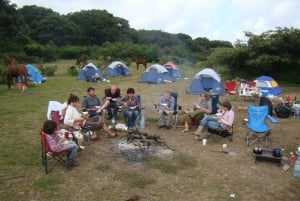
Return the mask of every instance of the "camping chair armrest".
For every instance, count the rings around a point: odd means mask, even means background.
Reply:
[[[268,113],[267,118],[273,123],[279,123],[279,121],[270,115]]]

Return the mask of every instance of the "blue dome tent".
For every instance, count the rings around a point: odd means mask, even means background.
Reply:
[[[268,76],[260,76],[255,79],[256,87],[258,87],[260,92],[262,95],[263,96],[272,95],[276,96],[281,93],[282,93],[282,89],[281,88],[278,84],[272,77]]]
[[[37,69],[38,68],[36,68],[30,64],[27,64],[26,66],[27,70],[30,75],[30,77],[28,79],[34,83],[41,83],[45,81],[46,79],[47,78],[43,78],[43,77]]]
[[[172,62],[170,61],[166,63],[163,65],[167,70],[168,70],[169,74],[175,78],[182,78],[181,72],[180,74],[178,67]]]
[[[78,80],[84,80],[92,82],[96,82],[97,81],[96,79],[98,75],[101,79],[102,81],[104,78],[104,76],[100,69],[96,68],[98,67],[92,63],[89,63],[83,67],[79,73],[78,78]]]
[[[222,82],[220,77],[213,69],[209,68],[204,68],[204,69],[197,73],[194,77],[187,89],[186,93],[197,94],[199,94],[205,91],[210,93],[213,94],[223,95],[225,92],[225,88]]]
[[[161,65],[159,64],[155,64],[147,68],[141,76],[139,82],[152,83],[156,84],[160,84],[164,82],[173,82],[174,80],[174,78],[169,74],[168,70]]]
[[[129,71],[127,66],[123,63],[119,61],[115,61],[113,62],[108,66],[106,71],[105,74],[105,75],[112,76],[129,76],[132,74]]]
[[[47,79],[42,76],[38,69],[33,66],[30,64],[26,64],[27,71],[30,76],[28,77],[28,81],[29,80],[34,83],[41,83],[46,81]],[[18,82],[21,82],[21,80],[18,76]]]

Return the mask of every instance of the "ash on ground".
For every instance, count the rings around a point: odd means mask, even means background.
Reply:
[[[159,136],[153,135],[149,135],[148,133],[144,133],[137,130],[132,132],[128,133],[127,137],[123,138],[122,138],[118,141],[116,146],[117,152],[120,156],[130,161],[136,162],[140,162],[150,157],[157,156],[164,156],[164,155],[173,153],[173,151],[166,143],[161,140]]]

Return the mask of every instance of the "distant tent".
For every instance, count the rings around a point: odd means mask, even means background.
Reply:
[[[40,74],[39,70],[30,64],[26,64],[26,66],[28,74],[30,74],[29,78],[28,76],[28,80],[29,80],[34,83],[41,83],[47,80],[46,78],[42,78],[44,77]],[[21,82],[21,80],[18,76],[18,82]]]
[[[113,62],[108,66],[106,71],[105,74],[105,75],[112,76],[129,76],[132,74],[129,71],[128,67],[123,63],[119,61],[115,61]]]
[[[155,64],[147,68],[141,76],[139,82],[153,83],[158,84],[165,82],[173,82],[174,80],[174,79],[168,72],[168,70],[161,65],[159,64]]]
[[[278,84],[272,77],[268,76],[258,76],[255,81],[256,83],[256,87],[258,87],[263,96],[269,95],[273,95],[275,96],[283,92],[282,91],[281,87]]]
[[[175,78],[182,78],[181,72],[180,74],[178,67],[172,62],[170,61],[166,63],[163,65],[167,70],[168,70],[169,74]]]
[[[83,67],[79,73],[78,78],[78,80],[84,80],[92,82],[96,82],[96,77],[99,76],[103,81],[104,77],[104,76],[100,69],[96,68],[98,67],[92,63],[89,63]]]
[[[186,92],[188,93],[195,94],[199,94],[205,91],[209,92],[212,94],[216,94],[223,95],[225,91],[225,88],[222,82],[220,77],[213,69],[209,68],[205,68],[196,74],[188,87]]]

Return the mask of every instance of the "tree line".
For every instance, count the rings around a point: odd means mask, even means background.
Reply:
[[[0,0],[0,57],[13,56],[22,61],[31,62],[49,62],[58,59],[75,59],[79,56],[84,56],[91,59],[96,59],[104,61],[107,56],[117,59],[130,62],[135,57],[144,57],[150,62],[160,62],[170,60],[178,64],[189,62],[198,66],[209,66],[217,69],[221,67],[227,69],[230,76],[254,77],[263,73],[291,83],[300,83],[299,72],[299,53],[300,33],[298,28],[279,27],[274,30],[270,30],[258,35],[245,31],[248,41],[237,40],[234,45],[230,41],[210,40],[205,37],[200,37],[193,39],[185,33],[173,34],[157,30],[136,30],[130,27],[127,20],[113,15],[105,10],[84,10],[62,15],[50,9],[37,6],[30,5],[19,8],[8,0]]]

